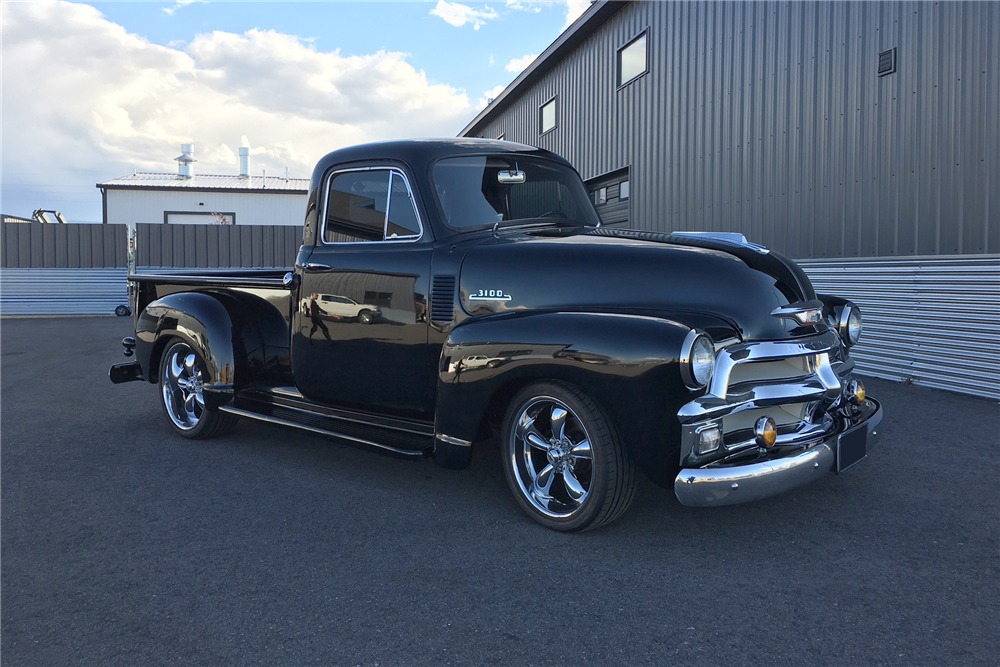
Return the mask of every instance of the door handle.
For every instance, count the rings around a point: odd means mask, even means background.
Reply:
[[[329,270],[332,268],[330,266],[325,264],[320,263],[306,262],[302,268],[307,271],[314,271]]]

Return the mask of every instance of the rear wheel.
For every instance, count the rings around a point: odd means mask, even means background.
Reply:
[[[188,439],[203,439],[221,435],[232,429],[238,419],[236,416],[206,408],[202,386],[207,375],[204,361],[186,342],[178,341],[167,346],[161,360],[159,381],[161,404],[172,427],[179,434]]]
[[[503,463],[508,483],[522,509],[538,523],[555,530],[573,532],[594,528],[617,519],[630,505],[635,491],[635,467],[607,419],[595,403],[578,388],[563,383],[537,382],[526,387],[514,397],[505,415],[503,430]]]

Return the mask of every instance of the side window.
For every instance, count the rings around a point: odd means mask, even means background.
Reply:
[[[380,241],[384,239],[384,229],[388,198],[390,172],[386,170],[346,172],[336,175],[330,183],[326,218],[325,239],[327,243],[346,242],[361,242]]]
[[[391,181],[391,193],[388,218],[386,226],[386,239],[413,238],[420,236],[420,228],[415,208],[404,178],[398,172],[392,172]]]
[[[420,223],[405,179],[401,173],[387,169],[373,169],[345,172],[335,175],[329,185],[329,190],[324,237],[325,243],[353,243],[418,238],[421,233]]]

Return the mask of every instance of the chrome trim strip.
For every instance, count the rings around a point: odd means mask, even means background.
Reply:
[[[437,433],[434,438],[446,444],[464,447],[471,447],[473,442],[441,433]]]
[[[273,288],[288,290],[289,286],[285,285],[282,278],[244,277],[232,276],[228,277],[207,275],[203,276],[191,275],[147,274],[134,274],[126,276],[129,283],[143,282],[150,282],[156,284],[168,284],[206,286],[222,286],[264,288]]]
[[[222,406],[219,410],[242,417],[254,419],[278,425],[291,427],[315,433],[334,437],[409,457],[423,458],[427,455],[426,451],[403,449],[394,447],[373,441],[353,436],[346,435],[333,431],[302,424],[296,422],[262,414],[230,406]]]

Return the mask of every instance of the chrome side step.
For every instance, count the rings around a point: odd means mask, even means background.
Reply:
[[[231,406],[222,406],[219,410],[235,415],[278,425],[291,427],[344,440],[408,458],[423,458],[429,455],[430,449],[407,449],[388,445],[357,436],[340,433],[336,431],[278,417],[259,413],[244,409]]]

